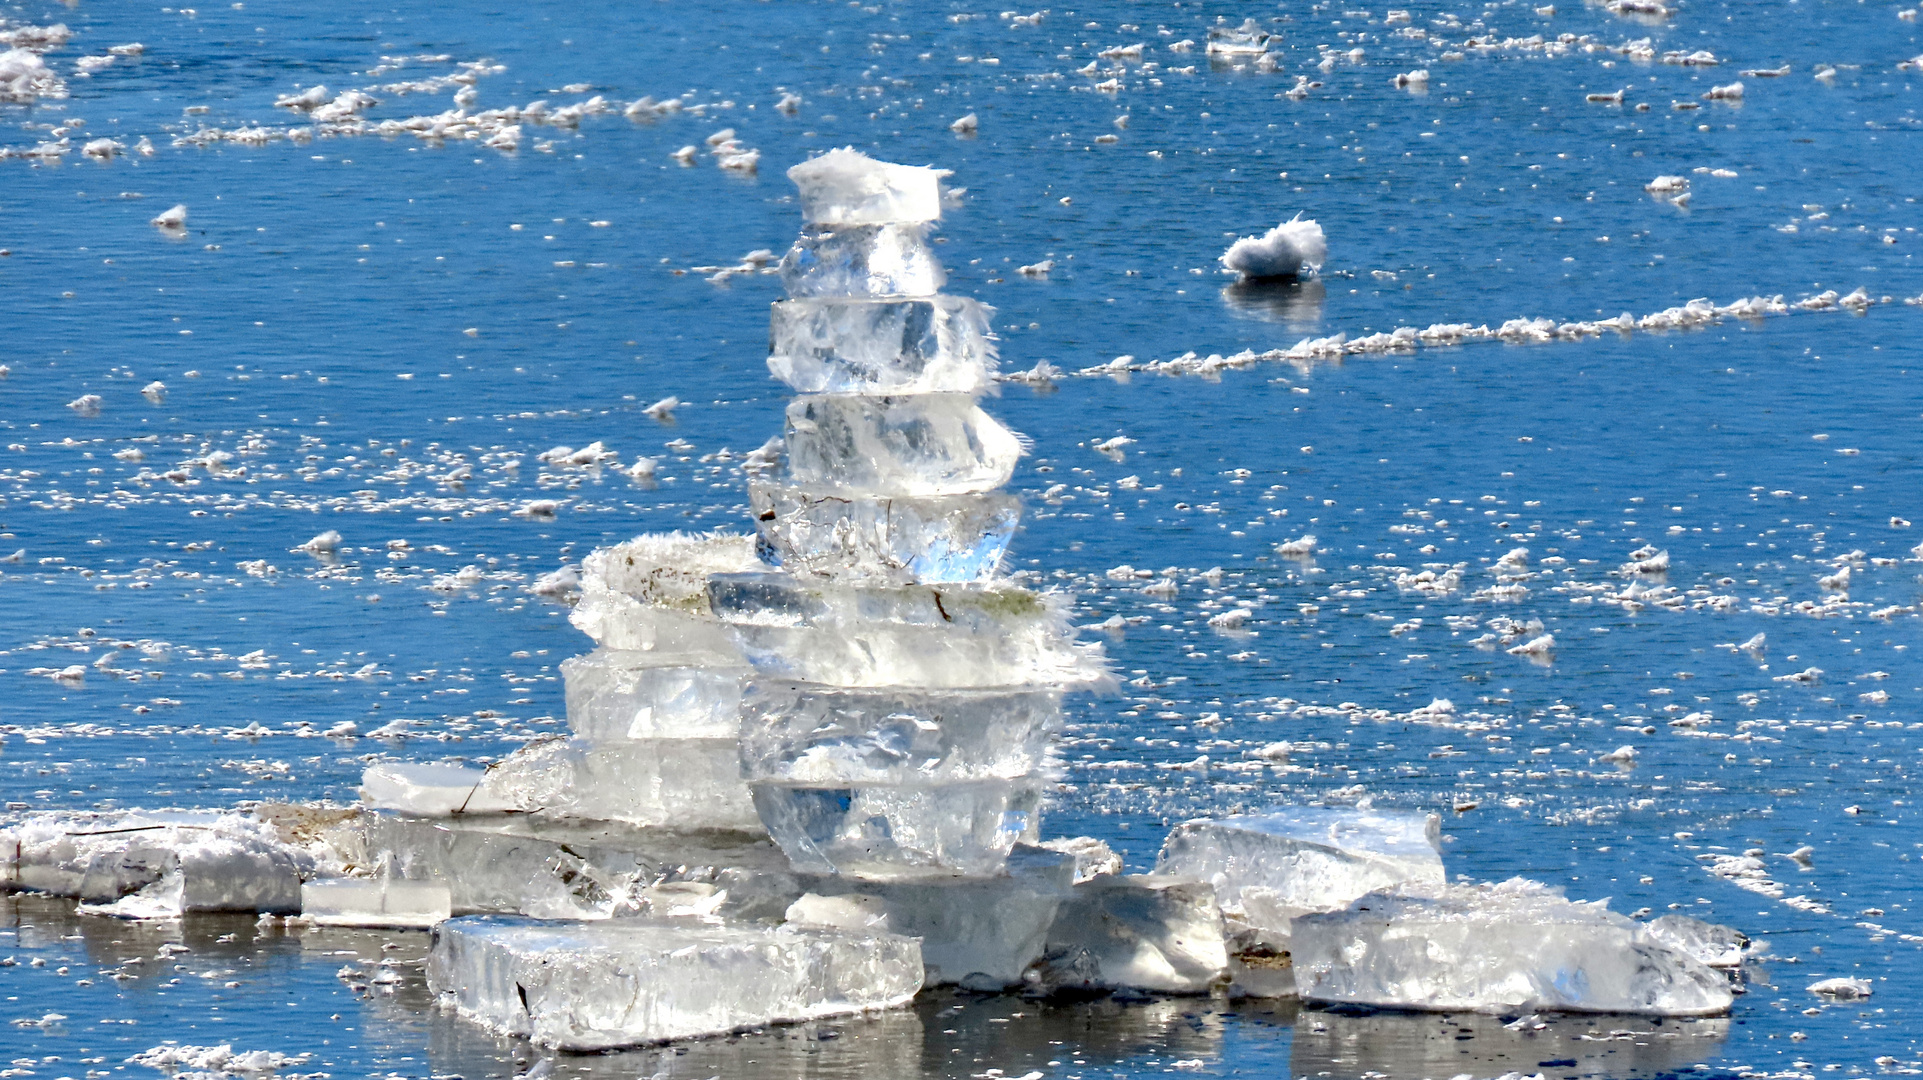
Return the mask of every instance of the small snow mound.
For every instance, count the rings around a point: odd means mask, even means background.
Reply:
[[[1325,233],[1315,220],[1303,220],[1299,214],[1259,237],[1253,236],[1237,239],[1219,258],[1224,266],[1247,280],[1294,278],[1319,269],[1326,260],[1327,251]]]

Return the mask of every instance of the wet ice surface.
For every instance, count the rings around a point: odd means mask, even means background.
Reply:
[[[1585,5],[1427,6],[1288,10],[1273,65],[1204,55],[1215,10],[1097,6],[1021,24],[994,11],[796,7],[706,16],[638,8],[611,34],[538,13],[477,18],[460,4],[408,11],[123,10],[27,3],[0,11],[8,26],[68,24],[73,40],[39,54],[68,95],[0,106],[0,146],[69,142],[66,156],[0,160],[0,293],[13,313],[0,354],[0,560],[0,683],[0,787],[10,808],[225,807],[256,798],[349,799],[368,760],[463,757],[479,765],[564,726],[559,662],[591,646],[536,583],[599,546],[649,529],[747,528],[745,459],[782,421],[784,393],[764,368],[774,265],[800,214],[780,169],[831,145],[951,169],[964,194],[933,234],[950,293],[992,304],[1004,372],[1287,350],[1306,337],[1653,314],[1689,301],[1864,292],[1875,305],[1538,344],[1489,343],[1258,363],[1202,380],[1139,374],[1010,386],[989,411],[1036,442],[1013,480],[1032,505],[1009,559],[1071,589],[1126,681],[1119,696],[1075,701],[1048,835],[1096,835],[1147,871],[1170,822],[1305,800],[1443,812],[1447,865],[1483,881],[1525,874],[1625,912],[1683,910],[1770,943],[1728,1022],[1549,1020],[1543,1032],[1506,1031],[1497,1018],[1358,1016],[1190,1001],[1060,1007],[935,995],[908,1013],[647,1054],[564,1061],[562,1072],[719,1073],[1102,1075],[1114,1072],[1640,1075],[1680,1069],[1850,1075],[1918,1068],[1914,816],[1922,517],[1915,345],[1915,203],[1918,29],[1892,6],[1692,4],[1652,22]],[[198,915],[170,928],[75,916],[65,901],[12,899],[0,983],[10,1025],[13,1066],[55,1076],[111,1067],[166,1041],[315,1056],[290,1072],[510,1075],[528,1052],[431,1010],[418,967],[424,936],[327,930],[256,938],[252,921]],[[518,150],[408,135],[276,135],[322,122],[273,103],[315,85],[369,92],[368,121],[440,114],[467,84],[442,80],[485,58],[472,109],[613,102],[556,124],[521,119]],[[1330,235],[1322,278],[1297,286],[1232,285],[1215,255],[1301,210]],[[1851,1002],[1804,989],[1836,977],[1869,979],[1874,995]],[[331,555],[291,551],[326,529],[342,536]],[[1742,105],[1701,96],[1742,77]],[[247,141],[175,138],[257,127]],[[622,110],[688,93],[680,110]],[[1662,62],[1707,49],[1720,66]],[[1275,552],[1313,534],[1312,558]],[[1426,68],[1426,93],[1391,81]],[[182,229],[148,224],[184,204]]]

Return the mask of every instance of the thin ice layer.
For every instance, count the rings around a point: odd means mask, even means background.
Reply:
[[[750,482],[750,499],[764,561],[792,572],[874,583],[959,583],[987,581],[995,575],[1021,517],[1021,502],[1016,496],[1000,493],[923,497],[850,496],[832,489]]]
[[[740,773],[734,739],[657,739],[598,745],[572,740],[558,740],[531,746],[509,756],[490,772],[484,789],[509,808],[564,817],[694,829],[756,829],[758,822]]]
[[[851,148],[834,149],[788,169],[787,176],[798,188],[805,222],[816,225],[863,225],[932,221],[940,218],[941,204],[939,181],[948,171],[922,166],[907,166],[875,160]]]
[[[506,915],[452,919],[436,929],[427,965],[428,985],[464,1016],[496,1030],[561,1050],[592,1051],[718,1034],[776,1023],[794,1022],[904,1005],[922,988],[920,945],[914,939],[886,933],[716,923],[687,919],[625,919],[591,923],[539,922]]]
[[[387,863],[400,878],[446,886],[454,913],[515,913],[554,918],[602,918],[640,910],[643,890],[678,884],[709,886],[724,894],[713,906],[714,913],[749,919],[778,917],[802,892],[784,855],[761,833],[644,828],[617,823],[561,820],[535,814],[469,816],[456,819],[424,819],[373,813],[365,818],[363,845],[372,864]]]
[[[999,990],[1022,985],[1024,972],[1042,955],[1046,937],[1069,890],[1073,872],[1072,857],[1026,845],[1017,845],[1007,859],[1005,872],[996,876],[889,882],[860,881],[844,877],[808,878],[807,884],[812,893],[849,900],[860,924],[920,938],[928,985],[957,984],[976,990]],[[870,922],[878,912],[882,920]]]
[[[1049,688],[930,691],[906,688],[863,689],[763,680],[747,696],[742,713],[740,753],[742,772],[749,780],[815,786],[866,784],[935,784],[966,780],[1019,779],[1041,772],[1051,740],[1061,723],[1060,690]]]
[[[930,296],[939,291],[946,278],[926,239],[926,223],[899,223],[882,225],[852,225],[804,231],[779,264],[782,281],[790,297],[849,297]]]
[[[272,825],[242,813],[190,812],[56,813],[31,814],[0,831],[0,888],[74,897],[94,905],[122,905],[105,913],[141,917],[169,917],[191,911],[298,911],[300,879],[317,868],[312,853],[284,841]]]
[[[1370,891],[1409,882],[1442,883],[1445,879],[1439,852],[1439,818],[1430,814],[1336,808],[1286,807],[1259,814],[1186,822],[1172,829],[1160,854],[1155,872],[1204,880],[1212,883],[1225,911],[1238,922],[1265,930],[1274,939],[1287,940],[1291,920],[1304,913],[1337,909]]]
[[[988,491],[1007,483],[1022,453],[1021,438],[979,407],[974,396],[965,394],[929,394],[903,397],[873,397],[857,395],[820,395],[799,397],[787,407],[785,439],[790,480],[798,484],[837,488],[852,494],[932,496]]]
[[[1174,993],[1206,993],[1227,983],[1229,958],[1224,917],[1207,882],[1153,875],[1101,875],[1075,885],[1048,934],[1046,957],[1034,980],[1039,988],[1050,992],[1129,988]]]
[[[974,299],[949,296],[896,299],[799,299],[776,302],[771,309],[769,370],[797,392],[859,394],[975,393],[991,386],[998,359],[989,321],[992,310]]]
[[[413,928],[429,928],[451,916],[451,890],[443,884],[383,878],[333,878],[305,883],[300,890],[300,912],[303,920],[314,925]]]
[[[1733,999],[1727,978],[1697,959],[1656,939],[1646,928],[1595,903],[1572,902],[1542,883],[1514,879],[1497,884],[1476,886],[1427,884],[1365,896],[1342,911],[1303,915],[1294,921],[1293,948],[1297,985],[1302,998],[1315,1002],[1430,1011],[1564,1011],[1633,1013],[1664,1016],[1707,1016],[1728,1013]]]
[[[748,661],[768,676],[841,686],[913,686],[941,688],[1055,685],[1071,688],[1092,683],[1105,675],[1100,646],[1077,644],[1064,615],[1049,597],[1016,587],[867,588],[804,580],[781,574],[717,575],[709,585],[715,614],[727,624]]]
[[[799,786],[759,781],[751,786],[756,810],[771,835],[798,871],[876,880],[903,880],[943,876],[990,876],[1002,873],[1008,854],[1017,842],[1036,840],[1044,780],[1036,778],[935,784]]]
[[[751,670],[743,664],[716,664],[713,655],[603,649],[562,661],[561,670],[565,686],[569,726],[579,738],[599,744],[661,738],[730,739],[736,735],[743,683]]]

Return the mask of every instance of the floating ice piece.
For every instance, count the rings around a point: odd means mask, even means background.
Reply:
[[[592,743],[613,743],[644,739],[735,739],[743,684],[751,670],[739,662],[719,663],[713,655],[603,649],[562,661],[561,672],[565,683],[568,723],[576,735]]]
[[[1430,79],[1429,72],[1425,69],[1418,69],[1405,74],[1399,74],[1394,77],[1393,83],[1396,88],[1407,89],[1417,92],[1426,90]]]
[[[1651,194],[1666,195],[1688,190],[1689,183],[1686,177],[1675,175],[1660,175],[1645,185],[1645,190]]]
[[[529,746],[509,756],[489,772],[483,791],[508,809],[571,818],[677,828],[754,830],[759,824],[740,773],[733,739],[653,739],[602,745],[562,739]]]
[[[324,85],[315,85],[299,93],[280,96],[274,102],[275,106],[303,111],[311,111],[332,100],[332,92]]]
[[[447,885],[382,878],[333,878],[307,882],[300,889],[301,918],[314,925],[409,928],[427,929],[451,916],[451,892]]]
[[[1158,874],[1195,878],[1212,883],[1223,909],[1236,923],[1259,929],[1268,941],[1287,942],[1292,920],[1308,912],[1335,910],[1374,890],[1411,882],[1441,884],[1445,879],[1439,852],[1440,820],[1435,814],[1288,806],[1260,814],[1185,822],[1171,830],[1155,867]]]
[[[450,920],[437,927],[427,964],[428,985],[464,1016],[501,1032],[528,1037],[539,1045],[574,1051],[591,1051],[717,1034],[776,1023],[795,1022],[905,1005],[923,986],[920,944],[912,938],[877,932],[714,924],[690,920],[629,919],[590,923],[550,923],[505,916],[483,916]]]
[[[767,830],[798,871],[880,881],[956,876],[990,877],[1001,872],[1009,853],[1017,843],[1037,839],[1044,779],[1038,778],[885,785],[796,785],[762,782],[752,786],[754,807]]]
[[[946,278],[926,239],[926,223],[901,223],[897,224],[848,226],[803,232],[780,262],[779,269],[786,292],[794,298],[843,297],[931,296],[939,291]]]
[[[392,872],[408,881],[436,883],[449,889],[454,913],[516,913],[553,918],[602,918],[641,910],[645,889],[660,890],[669,886],[708,889],[712,914],[748,919],[777,918],[803,891],[784,856],[757,828],[756,832],[644,828],[618,823],[556,819],[545,815],[469,815],[458,818],[425,819],[380,812],[365,817],[362,843],[366,851],[391,861]]]
[[[785,438],[789,478],[798,484],[837,488],[848,493],[935,496],[988,491],[1007,483],[1023,451],[1023,439],[977,406],[972,396],[963,394],[928,394],[900,397],[825,395],[799,397],[788,406]]]
[[[1254,18],[1248,18],[1238,27],[1214,26],[1209,29],[1206,53],[1211,56],[1250,56],[1266,52],[1276,37],[1262,30]]]
[[[1840,1000],[1859,1000],[1870,997],[1873,992],[1873,985],[1867,980],[1848,977],[1835,977],[1814,982],[1807,987],[1808,992],[1833,997]]]
[[[1211,886],[1205,882],[1153,875],[1103,876],[1076,885],[1058,913],[1047,939],[1045,958],[1033,980],[1046,991],[1128,988],[1171,993],[1206,993],[1229,982],[1229,959],[1224,919]]]
[[[961,135],[972,135],[976,133],[979,127],[979,120],[976,114],[971,112],[953,121],[949,126],[951,131]]]
[[[769,370],[778,378],[800,393],[849,393],[894,394],[944,392],[973,393],[990,386],[998,361],[989,321],[991,309],[972,299],[940,295],[913,299],[852,299],[812,298],[776,302],[771,309]]]
[[[751,482],[749,494],[763,560],[798,574],[815,574],[846,581],[949,583],[980,582],[993,578],[1021,517],[1021,499],[1006,492],[918,497],[853,496],[831,489]]]
[[[370,808],[391,810],[419,816],[442,817],[460,813],[491,813],[521,808],[491,788],[486,770],[441,763],[403,762],[381,762],[369,766],[362,772],[361,797]]]
[[[57,74],[47,67],[39,55],[28,48],[15,47],[0,51],[0,103],[30,104],[42,97],[59,98],[66,96],[66,86]]]
[[[1043,685],[1084,686],[1105,677],[1100,646],[1074,643],[1074,632],[1055,599],[1020,588],[979,586],[871,588],[807,582],[782,574],[732,574],[713,577],[709,592],[716,614],[726,623],[749,662],[770,676],[841,686],[987,687]]]
[[[1017,845],[1008,857],[1004,871],[992,877],[932,879],[928,881],[859,881],[841,877],[811,878],[808,885],[818,895],[851,901],[840,913],[844,918],[858,911],[863,919],[881,912],[887,931],[921,938],[927,985],[958,984],[972,990],[991,991],[1023,985],[1025,971],[1042,955],[1047,935],[1072,884],[1073,858],[1027,845]]]
[[[1547,657],[1553,654],[1556,644],[1553,634],[1543,634],[1508,648],[1507,653],[1511,655],[1530,657]]]
[[[758,684],[744,701],[741,722],[741,769],[749,781],[836,788],[867,784],[934,784],[964,780],[1021,779],[1042,770],[1050,738],[1061,726],[1060,691],[1048,687],[977,690],[854,689],[771,681]]]
[[[1598,756],[1598,761],[1621,765],[1631,765],[1638,759],[1638,752],[1633,745],[1625,745],[1607,753]]]
[[[301,875],[315,868],[314,856],[283,841],[272,826],[246,815],[214,812],[131,812],[103,814],[52,813],[31,815],[0,832],[0,889],[44,892],[79,898],[95,913],[137,918],[170,918],[193,911],[297,911]]]
[[[941,209],[940,180],[949,174],[946,170],[881,162],[849,147],[830,151],[788,169],[787,176],[799,189],[805,223],[816,225],[875,225],[939,220]]]
[[[1306,535],[1276,545],[1277,553],[1286,557],[1298,558],[1311,555],[1315,551],[1317,541],[1314,535]]]
[[[207,1046],[165,1044],[134,1055],[128,1061],[161,1071],[170,1076],[181,1075],[212,1078],[269,1074],[306,1065],[312,1058],[311,1054],[288,1055],[266,1050],[235,1052],[230,1044]]]
[[[1751,940],[1741,931],[1679,914],[1668,914],[1649,921],[1646,925],[1648,933],[1662,943],[1692,956],[1713,968],[1740,968],[1743,964]]]
[[[1251,236],[1237,239],[1219,258],[1223,265],[1246,280],[1279,279],[1295,278],[1320,268],[1327,256],[1326,238],[1319,224],[1312,220],[1303,220],[1299,214],[1259,237]]]
[[[1744,97],[1744,85],[1739,81],[1723,86],[1712,86],[1711,90],[1701,96],[1707,100],[1742,101]]]
[[[1515,879],[1494,885],[1413,885],[1365,896],[1341,911],[1302,915],[1294,920],[1292,950],[1299,993],[1311,1002],[1433,1011],[1556,1011],[1633,1013],[1664,1016],[1713,1016],[1727,1013],[1733,1001],[1727,978],[1691,956],[1661,942],[1642,926],[1610,911],[1601,903],[1571,902],[1541,883]]]

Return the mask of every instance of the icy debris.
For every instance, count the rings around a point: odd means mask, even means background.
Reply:
[[[1872,984],[1867,980],[1849,977],[1835,977],[1811,983],[1807,988],[1808,992],[1841,1000],[1860,1000],[1870,997],[1873,992]]]
[[[1410,882],[1441,884],[1445,880],[1439,852],[1440,819],[1434,814],[1310,807],[1284,807],[1260,814],[1190,821],[1172,828],[1158,859],[1155,873],[1209,881],[1231,923],[1257,931],[1262,940],[1286,945],[1292,921],[1307,912],[1334,910],[1373,890]]]
[[[1430,78],[1429,72],[1425,69],[1419,69],[1407,73],[1396,75],[1392,81],[1394,86],[1399,89],[1407,89],[1413,92],[1421,92],[1427,89]]]
[[[344,877],[311,881],[301,886],[300,901],[301,919],[315,925],[409,928],[428,928],[452,916],[451,891],[445,884],[399,880],[380,877],[369,879]]]
[[[460,1013],[504,1033],[528,1037],[539,1045],[574,1051],[593,1051],[729,1032],[776,1023],[796,1022],[903,1005],[922,988],[922,953],[915,939],[886,933],[642,919],[581,923],[546,923],[510,917],[486,916],[451,920],[437,927],[427,966],[429,986]]]
[[[733,739],[668,738],[595,745],[581,740],[554,740],[530,745],[510,755],[490,770],[481,790],[504,809],[595,821],[691,829],[754,830],[760,825],[740,773]]]
[[[1316,550],[1317,538],[1313,535],[1306,535],[1276,545],[1277,553],[1286,557],[1299,558],[1311,555]]]
[[[184,228],[188,215],[187,207],[183,204],[177,204],[153,218],[149,223],[164,230],[176,230]]]
[[[1647,932],[1659,941],[1691,956],[1714,968],[1740,968],[1745,960],[1752,941],[1741,931],[1679,914],[1668,914],[1649,921],[1646,925]]]
[[[810,891],[822,896],[855,898],[865,915],[883,912],[889,932],[921,938],[927,985],[956,984],[972,990],[993,991],[1023,985],[1025,971],[1042,955],[1047,936],[1070,889],[1074,870],[1073,857],[1021,844],[1010,853],[1005,872],[997,876],[933,878],[921,881],[860,881],[838,876],[807,878]]]
[[[1312,220],[1303,220],[1299,213],[1294,218],[1280,224],[1261,236],[1244,237],[1235,241],[1219,258],[1226,268],[1247,280],[1292,279],[1319,269],[1327,258],[1326,240],[1321,226]]]
[[[1436,882],[1369,894],[1340,911],[1304,915],[1294,920],[1292,946],[1298,988],[1304,999],[1319,1003],[1439,1011],[1539,1011],[1612,1012],[1667,1016],[1715,1016],[1729,1012],[1733,998],[1727,979],[1691,955],[1663,943],[1642,926],[1610,911],[1601,903],[1571,902],[1546,885],[1515,879],[1498,884],[1446,886]]]
[[[235,1052],[230,1043],[213,1046],[179,1045],[169,1043],[157,1046],[127,1058],[128,1062],[163,1071],[171,1076],[213,1079],[224,1077],[264,1075],[307,1064],[312,1058],[311,1054],[288,1055],[266,1050]]]
[[[361,797],[370,808],[392,810],[417,816],[442,817],[462,813],[494,813],[519,808],[488,784],[487,771],[443,763],[383,762],[368,766],[362,774]]]
[[[805,222],[816,226],[878,225],[939,220],[941,207],[940,180],[949,173],[945,170],[880,162],[852,148],[834,149],[789,169],[786,175],[798,186]]]
[[[911,299],[828,298],[791,299],[772,305],[768,366],[773,375],[800,393],[905,394],[940,392],[975,393],[990,385],[998,357],[989,327],[992,310],[974,299],[938,295]]]
[[[979,127],[979,120],[976,114],[972,112],[958,118],[949,125],[950,130],[960,135],[972,135],[976,133]]]
[[[1267,52],[1272,42],[1276,42],[1280,39],[1264,31],[1253,18],[1247,18],[1239,27],[1220,25],[1210,27],[1206,52],[1209,56],[1237,57],[1248,57]]]
[[[1744,85],[1740,81],[1723,86],[1712,86],[1711,90],[1701,96],[1706,100],[1718,100],[1740,102],[1744,97]]]
[[[57,99],[67,97],[66,84],[44,62],[36,52],[24,47],[12,47],[0,53],[0,103],[31,104],[40,98]]]
[[[1031,986],[1049,992],[1124,988],[1173,993],[1205,993],[1228,984],[1229,958],[1224,919],[1212,888],[1206,882],[1154,875],[1100,876],[1076,885],[1060,909],[1048,936],[1045,955],[1027,977]]]
[[[342,540],[341,534],[337,531],[330,529],[316,535],[292,550],[320,555],[331,554],[337,550]]]
[[[660,646],[723,658],[735,655],[724,631],[713,621],[707,598],[707,577],[714,573],[749,571],[764,566],[755,555],[753,537],[719,533],[705,534],[646,534],[627,542],[598,550],[583,561],[581,599],[569,614],[571,623],[602,645],[611,649],[650,650]]]
[[[53,813],[31,814],[0,830],[0,888],[41,892],[79,898],[95,913],[135,918],[172,918],[191,911],[298,911],[300,879],[318,868],[310,851],[285,842],[272,825],[242,813],[189,812]]]
[[[993,490],[1007,483],[1024,449],[1024,440],[980,408],[970,394],[933,394],[898,397],[826,395],[799,397],[788,406],[785,438],[789,478],[796,483],[836,489],[851,494],[952,495]]]

